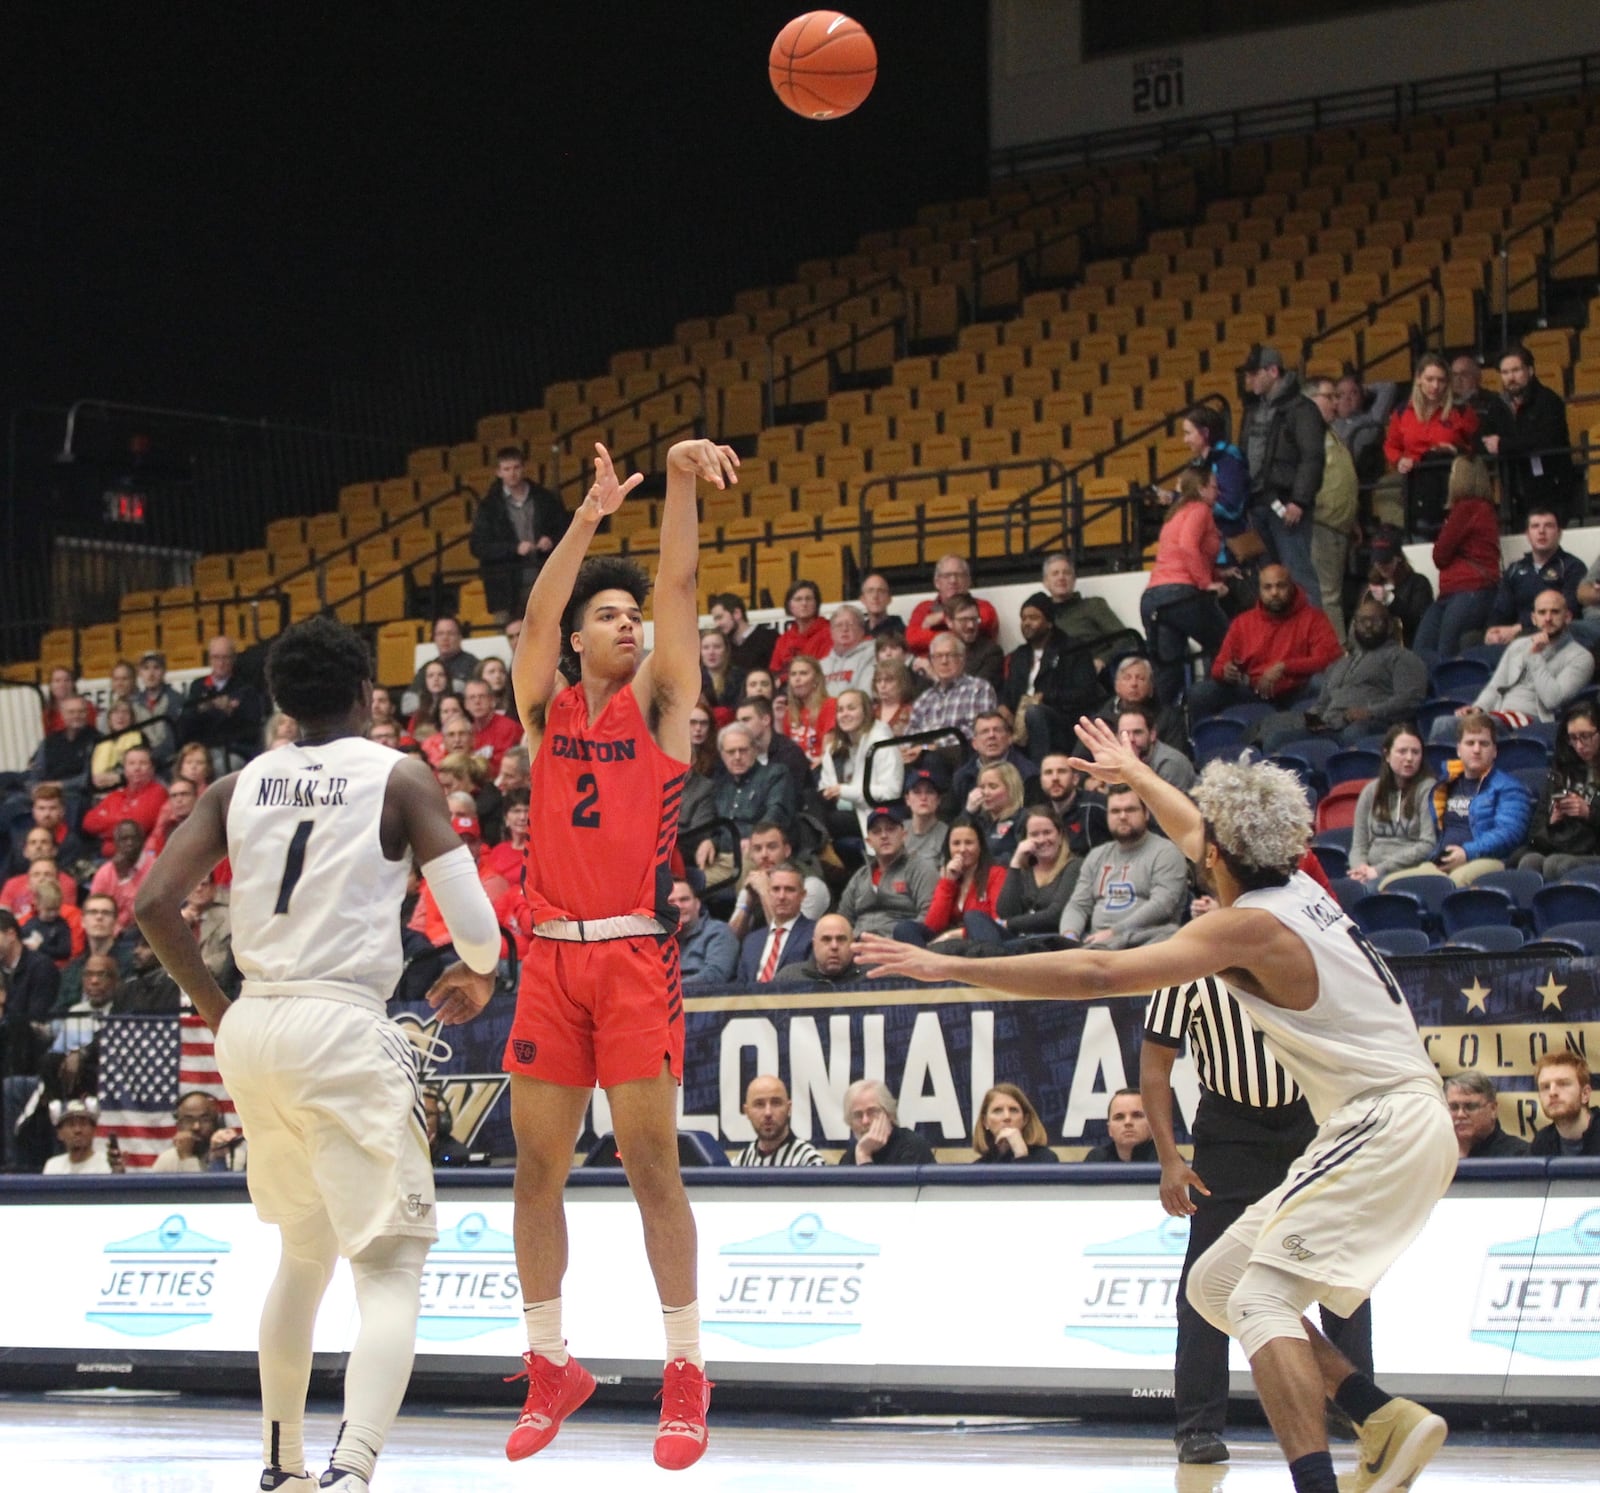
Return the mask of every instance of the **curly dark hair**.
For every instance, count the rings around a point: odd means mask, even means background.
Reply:
[[[372,661],[366,644],[351,628],[331,618],[317,616],[292,625],[273,641],[266,665],[268,687],[279,708],[302,725],[331,721],[349,711],[359,701],[363,686],[373,679]]]
[[[650,580],[647,572],[635,562],[611,555],[586,559],[578,573],[563,620],[563,640],[581,627],[588,604],[599,593],[609,590],[623,590],[630,594],[638,605],[642,607],[650,589]]]

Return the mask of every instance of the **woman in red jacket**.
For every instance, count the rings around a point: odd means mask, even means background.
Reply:
[[[1499,525],[1488,470],[1480,458],[1458,457],[1450,469],[1446,520],[1433,546],[1433,559],[1439,573],[1438,596],[1424,614],[1412,646],[1420,656],[1447,659],[1460,653],[1465,633],[1481,632],[1487,625],[1501,570]]]
[[[1440,523],[1445,505],[1443,472],[1431,460],[1417,470],[1428,458],[1472,453],[1478,428],[1477,416],[1470,406],[1456,403],[1450,384],[1448,367],[1442,357],[1429,353],[1419,361],[1414,376],[1411,400],[1391,417],[1383,449],[1391,467],[1407,480],[1412,512],[1432,533]]]
[[[805,654],[817,659],[825,658],[833,648],[829,621],[820,615],[820,589],[814,582],[800,578],[792,584],[785,598],[785,608],[789,619],[773,650],[770,662],[770,671],[781,684],[791,662],[797,655]]]
[[[918,944],[946,942],[965,939],[964,918],[969,911],[995,918],[999,895],[1008,874],[1007,866],[994,863],[983,835],[972,818],[961,814],[952,823],[946,838],[945,861],[928,910],[922,922],[904,921],[896,926],[895,939]]]

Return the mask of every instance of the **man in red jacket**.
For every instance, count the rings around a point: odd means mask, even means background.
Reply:
[[[1285,567],[1271,564],[1260,572],[1258,605],[1234,619],[1225,636],[1209,678],[1194,684],[1189,693],[1190,721],[1205,719],[1232,705],[1265,700],[1283,705],[1303,693],[1312,678],[1342,657],[1342,645],[1323,611],[1311,604]]]
[[[122,759],[123,785],[110,792],[83,816],[84,834],[100,836],[102,857],[109,858],[115,853],[114,830],[119,822],[130,818],[139,824],[147,837],[153,833],[168,796],[167,788],[155,778],[153,756],[147,747],[141,745],[128,748]]]

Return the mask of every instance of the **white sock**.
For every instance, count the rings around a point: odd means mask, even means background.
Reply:
[[[542,1302],[524,1303],[523,1308],[529,1346],[531,1351],[548,1359],[557,1366],[564,1366],[569,1358],[563,1334],[562,1319],[562,1298],[558,1297]]]
[[[668,1364],[681,1359],[686,1360],[703,1371],[705,1362],[700,1345],[700,1313],[697,1299],[681,1307],[662,1307],[666,1338]]]

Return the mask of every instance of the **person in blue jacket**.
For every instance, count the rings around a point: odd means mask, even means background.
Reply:
[[[1382,883],[1386,888],[1405,876],[1446,874],[1461,887],[1492,871],[1504,869],[1514,851],[1527,842],[1534,808],[1533,794],[1521,780],[1497,768],[1496,723],[1488,713],[1473,711],[1457,718],[1458,762],[1433,791],[1431,808],[1438,839],[1433,862],[1393,874]]]

